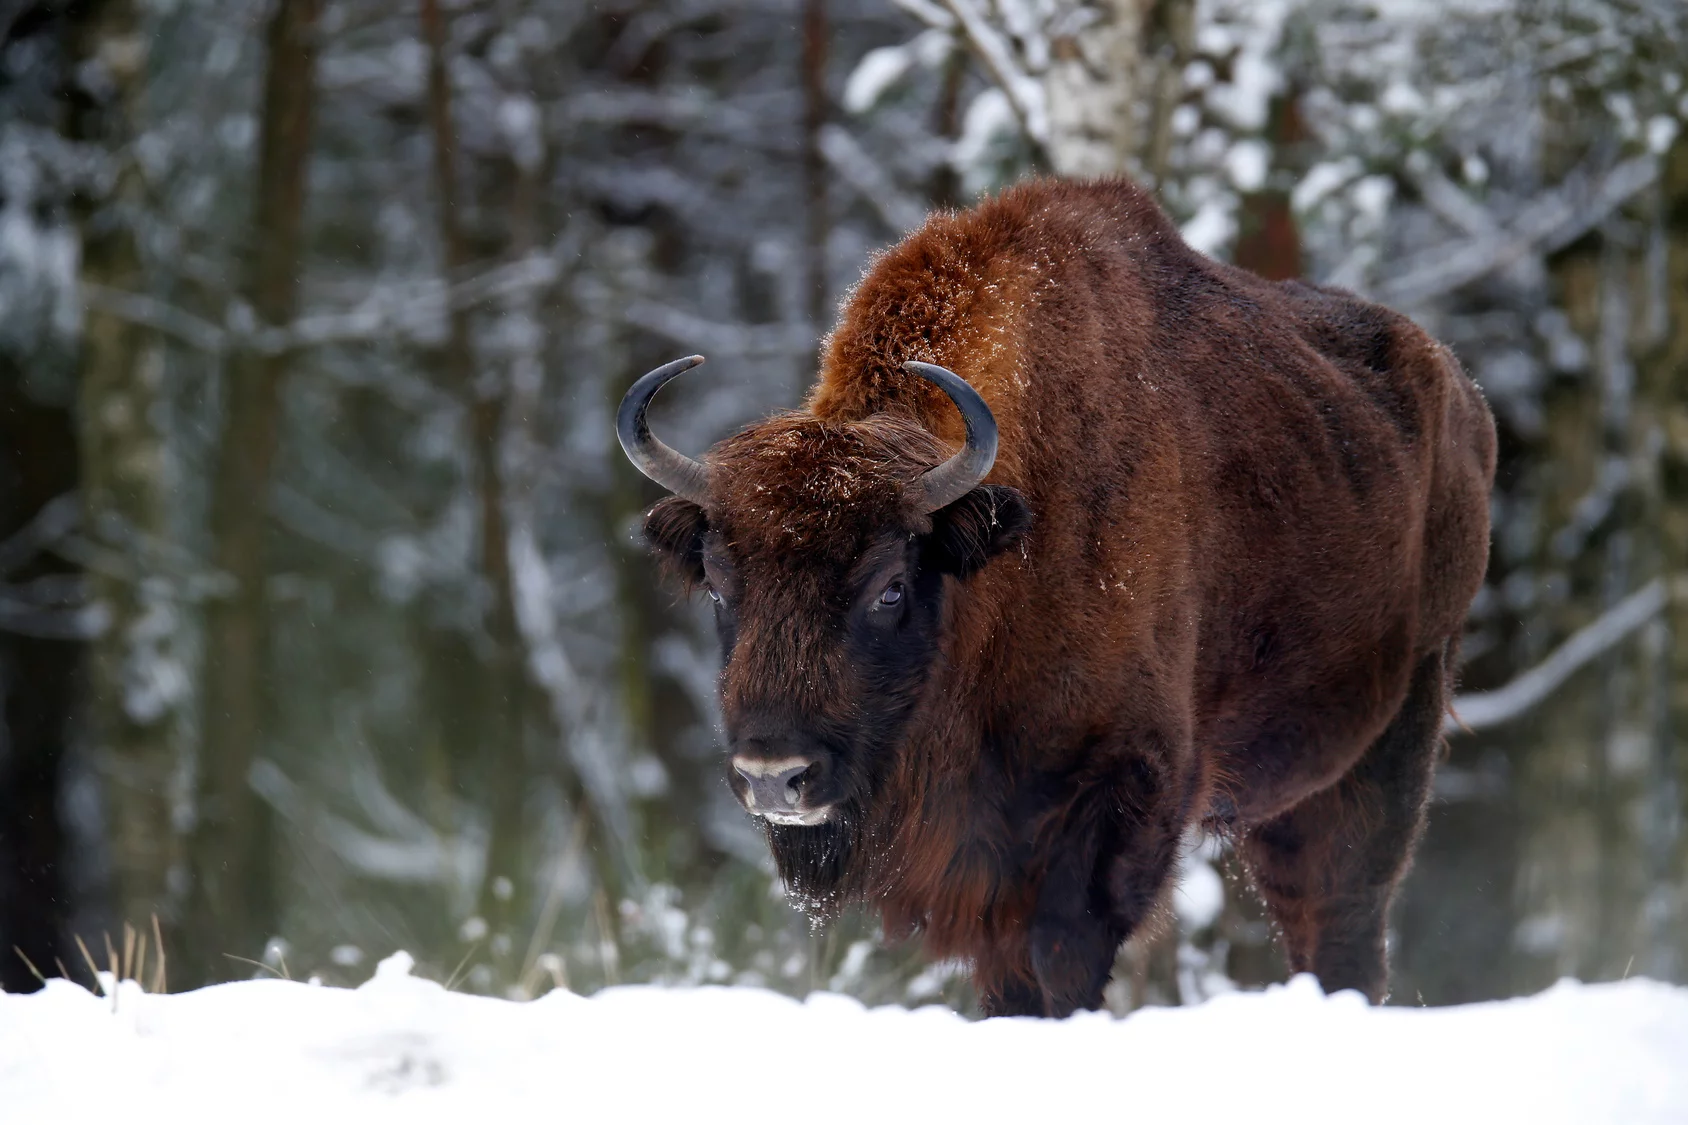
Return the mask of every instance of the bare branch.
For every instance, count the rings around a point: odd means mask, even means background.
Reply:
[[[1444,720],[1443,732],[1449,735],[1497,726],[1518,718],[1542,702],[1580,668],[1593,661],[1662,613],[1673,594],[1664,579],[1656,578],[1569,637],[1543,661],[1499,689],[1459,696],[1452,703],[1453,714]],[[1688,583],[1678,579],[1678,587]],[[1680,587],[1675,595],[1684,596]]]
[[[0,631],[49,640],[91,640],[103,634],[109,623],[109,614],[99,605],[60,609],[44,609],[15,605],[0,598]]]
[[[672,341],[707,354],[742,356],[783,356],[807,354],[816,346],[813,331],[808,324],[751,325],[727,323],[702,317],[650,299],[636,299],[625,309],[624,318],[630,324],[647,329]]]
[[[1595,226],[1654,181],[1657,175],[1657,160],[1651,156],[1639,156],[1615,165],[1590,188],[1587,176],[1573,176],[1562,188],[1529,205],[1510,230],[1474,239],[1464,237],[1408,260],[1395,276],[1378,287],[1373,296],[1384,304],[1418,306],[1511,264],[1532,253],[1548,252],[1565,246]],[[1444,195],[1439,201],[1444,205],[1449,202]]]
[[[110,613],[106,607],[88,602],[84,575],[59,573],[45,575],[30,582],[14,585],[0,584],[0,632],[11,632],[45,639],[86,640],[100,635],[109,623]]]
[[[956,20],[950,12],[931,0],[891,0],[894,6],[930,27],[945,31],[955,30]]]
[[[39,551],[55,544],[79,525],[81,518],[80,498],[75,492],[67,492],[46,503],[26,525],[0,543],[0,575],[8,573],[31,559]]]
[[[708,18],[728,13],[725,18],[732,19],[741,15],[734,0],[681,0],[677,3],[658,5],[636,5],[624,18],[619,32],[602,56],[601,67],[604,73],[619,74],[633,71],[652,45],[680,29]],[[553,30],[554,42],[568,42],[567,34],[559,35]],[[590,10],[583,6],[578,9],[582,13]]]
[[[864,150],[848,130],[836,125],[829,125],[821,130],[820,149],[830,167],[874,209],[891,229],[900,233],[918,228],[925,219],[925,208],[899,189],[881,165]]]
[[[556,284],[565,275],[565,265],[578,261],[581,239],[579,225],[572,225],[550,250],[519,257],[452,286],[448,299],[455,306],[459,304],[470,307],[500,299],[527,296]]]
[[[153,297],[84,282],[83,293],[89,307],[154,330],[193,348],[213,353],[245,346],[266,357],[299,349],[374,340],[386,337],[412,338],[450,312],[466,310],[519,292],[548,289],[564,276],[564,265],[576,257],[579,238],[565,235],[550,251],[507,262],[449,287],[432,278],[396,289],[378,290],[349,310],[306,313],[284,326],[240,326],[239,318],[229,327],[219,326]]]
[[[559,119],[565,125],[611,125],[621,127],[644,124],[696,131],[719,136],[753,135],[760,130],[759,121],[740,107],[705,94],[694,92],[670,93],[633,89],[586,90],[565,103]]]
[[[1424,167],[1414,172],[1412,178],[1420,196],[1432,212],[1470,236],[1485,238],[1504,237],[1504,230],[1491,213],[1453,182],[1433,163],[1427,161]]]
[[[447,836],[412,814],[413,830],[402,835],[370,831],[306,798],[301,785],[272,761],[262,758],[253,762],[246,781],[252,791],[283,818],[308,833],[354,872],[402,883],[437,884],[450,888],[471,885],[486,868],[486,828],[479,824]]]
[[[617,856],[625,858],[637,855],[628,797],[616,763],[602,735],[600,711],[605,695],[587,690],[557,629],[554,584],[525,512],[511,525],[509,546],[516,617],[525,644],[528,672],[548,697],[557,729],[565,735],[565,746],[592,809],[615,842]],[[642,880],[635,863],[627,872],[637,882]]]
[[[1049,137],[1042,87],[1022,71],[1013,58],[1009,46],[973,5],[972,0],[941,0],[945,7],[954,16],[964,35],[998,87],[1003,91],[1027,136],[1039,146],[1045,145]]]
[[[280,524],[304,538],[328,548],[348,559],[361,563],[378,556],[383,537],[358,519],[349,519],[318,504],[306,493],[279,482],[272,488],[270,498],[272,512]]]
[[[195,348],[209,352],[220,351],[225,345],[229,335],[224,329],[165,302],[144,294],[126,292],[84,281],[81,287],[84,300],[89,307],[129,322],[151,328]]]
[[[447,288],[434,278],[422,281],[396,296],[378,290],[350,311],[317,313],[302,316],[288,326],[265,330],[258,336],[257,347],[267,354],[298,348],[364,341],[390,335],[414,336],[418,310],[437,316],[468,310],[492,301],[548,288],[564,277],[564,263],[576,258],[579,238],[566,234],[550,251],[523,256],[466,279]]]

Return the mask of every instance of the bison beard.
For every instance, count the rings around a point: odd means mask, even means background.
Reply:
[[[643,420],[651,396],[698,357],[652,371],[628,393],[617,424],[634,464],[675,493],[648,514],[646,537],[679,580],[712,596],[725,660],[720,685],[734,795],[763,821],[780,874],[799,906],[824,915],[853,900],[877,906],[891,936],[918,934],[933,955],[969,959],[987,1013],[1060,1015],[1099,1004],[1118,948],[1156,911],[1185,831],[1200,823],[1230,834],[1280,930],[1290,967],[1382,999],[1386,911],[1420,832],[1460,629],[1486,564],[1495,433],[1486,405],[1450,354],[1405,318],[1337,290],[1265,281],[1192,252],[1150,199],[1128,182],[1026,184],[970,212],[940,214],[877,261],[847,304],[805,408],[756,423],[693,462],[653,438]]]

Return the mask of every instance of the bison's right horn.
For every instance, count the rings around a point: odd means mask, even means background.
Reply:
[[[910,360],[903,365],[905,369],[924,378],[944,391],[961,413],[966,427],[965,446],[949,460],[925,473],[911,484],[910,500],[919,512],[930,514],[958,500],[982,481],[994,463],[998,447],[998,428],[990,408],[976,390],[954,373],[940,366]]]
[[[635,382],[623,398],[617,414],[617,435],[625,454],[642,473],[676,495],[701,506],[709,503],[708,471],[702,463],[677,452],[653,436],[647,423],[646,412],[651,400],[660,388],[676,376],[704,362],[704,357],[695,355],[668,363],[648,373]]]

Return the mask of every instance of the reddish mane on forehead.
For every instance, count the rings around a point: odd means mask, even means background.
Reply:
[[[795,411],[765,420],[720,443],[710,454],[712,485],[716,501],[715,520],[730,546],[748,552],[802,550],[804,556],[840,564],[851,562],[873,536],[888,527],[905,526],[918,531],[925,518],[911,515],[903,507],[902,492],[906,482],[945,459],[950,451],[912,419],[884,413],[853,421],[826,421]]]

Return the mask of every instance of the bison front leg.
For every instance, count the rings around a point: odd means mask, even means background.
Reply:
[[[991,1018],[1009,1016],[1040,1016],[1045,1014],[1043,992],[1036,983],[1011,975],[1005,975],[996,980],[978,980],[980,1005],[985,1016]]]
[[[1100,1005],[1116,953],[1125,935],[1114,923],[1096,892],[1095,849],[1092,845],[1086,852],[1058,856],[1048,869],[1032,924],[1031,957],[1038,990],[1039,1014],[1060,1019],[1079,1009],[1094,1009]]]
[[[1031,928],[1031,954],[1034,973],[1042,994],[1043,1015],[1059,1018],[1078,1010],[1099,1008],[1119,947],[1151,913],[1171,870],[1182,828],[1177,810],[1181,803],[1166,780],[1168,758],[1138,753],[1106,762],[1100,775],[1092,771],[1057,825],[1054,847],[1050,848]],[[1147,749],[1167,750],[1168,743],[1148,739]]]

